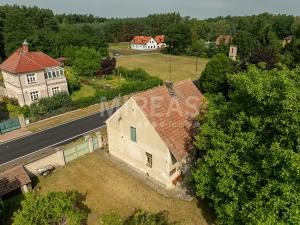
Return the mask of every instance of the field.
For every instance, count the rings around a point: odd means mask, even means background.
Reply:
[[[190,202],[174,199],[164,197],[151,189],[140,181],[128,173],[111,162],[104,153],[97,152],[87,155],[69,164],[63,168],[57,170],[47,178],[41,178],[38,185],[41,189],[42,194],[48,191],[56,191],[77,190],[86,196],[85,203],[89,209],[88,225],[98,225],[100,216],[104,213],[112,210],[118,212],[123,216],[128,216],[137,208],[153,212],[158,212],[164,210],[168,210],[171,220],[178,220],[182,222],[181,225],[207,225],[212,224],[212,219],[206,204],[195,201]]]
[[[131,69],[140,67],[146,70],[150,75],[155,76],[159,76],[163,80],[168,80],[170,79],[174,81],[184,80],[189,78],[194,79],[198,78],[204,69],[209,59],[198,58],[198,68],[196,73],[196,61],[195,57],[183,56],[171,56],[171,68],[172,72],[170,76],[170,56],[159,53],[154,53],[152,54],[143,54],[135,55],[121,56],[117,58],[117,65],[125,67]]]

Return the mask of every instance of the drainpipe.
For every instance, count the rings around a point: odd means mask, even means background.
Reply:
[[[50,97],[48,87],[46,76],[44,76],[45,78],[45,82],[47,91],[48,97]],[[45,70],[44,73],[45,75]],[[47,72],[46,71],[46,73],[47,73]]]
[[[18,75],[20,85],[23,99],[24,103],[24,106],[26,104],[24,95],[23,88],[21,82],[20,75]]]

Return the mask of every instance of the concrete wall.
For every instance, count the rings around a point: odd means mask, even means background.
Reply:
[[[109,147],[109,153],[134,167],[140,171],[162,183],[168,187],[172,187],[172,179],[174,175],[170,176],[170,172],[173,166],[172,164],[171,155],[168,148],[165,144],[134,100],[131,98],[128,102],[123,105],[112,117],[107,120],[108,143]],[[130,134],[130,126],[137,128],[136,129],[137,142],[131,141]],[[146,152],[152,154],[153,165],[151,169],[147,165],[147,161]]]
[[[35,161],[27,164],[24,166],[27,171],[34,175],[38,175],[37,170],[46,166],[51,165],[57,168],[58,167],[64,166],[65,164],[63,152],[63,150],[58,150],[58,151],[52,154]]]

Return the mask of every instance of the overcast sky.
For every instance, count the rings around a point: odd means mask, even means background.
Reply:
[[[300,0],[22,0],[0,0],[0,5],[8,4],[12,4],[35,5],[44,8],[52,9],[56,13],[68,13],[93,14],[102,17],[130,17],[145,16],[151,13],[175,12],[180,12],[183,16],[187,16],[201,18],[205,18],[230,15],[247,15],[256,14],[264,12],[300,15]]]

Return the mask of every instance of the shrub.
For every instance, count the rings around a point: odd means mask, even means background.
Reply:
[[[101,225],[173,225],[180,224],[177,222],[170,222],[168,216],[168,212],[164,211],[157,213],[152,213],[146,212],[142,210],[137,210],[129,217],[125,219],[122,219],[122,217],[116,213],[112,212],[110,212],[102,216],[100,220]]]
[[[108,75],[112,74],[115,69],[116,65],[116,60],[117,59],[108,57],[104,59],[101,63],[101,69],[98,73],[98,75]]]
[[[32,104],[31,105],[29,108],[29,113],[30,117],[38,117],[47,114],[51,113],[56,110],[63,107],[67,107],[71,105],[71,97],[65,92],[61,92],[56,94],[51,97],[47,97],[39,99],[38,101]],[[23,107],[23,110],[25,111],[28,109]]]

